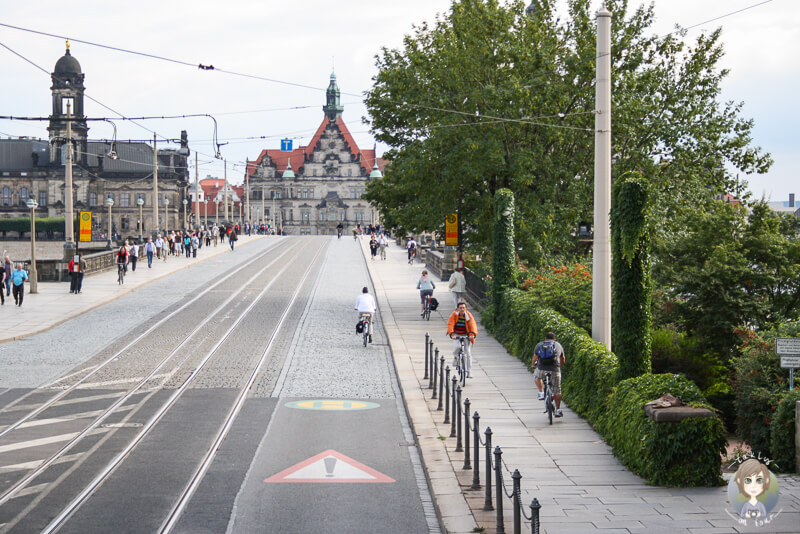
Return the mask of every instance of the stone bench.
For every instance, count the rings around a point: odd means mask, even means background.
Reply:
[[[657,423],[666,422],[678,422],[685,419],[692,418],[700,418],[715,417],[715,413],[711,409],[687,406],[663,407],[644,406],[645,413],[649,418]]]

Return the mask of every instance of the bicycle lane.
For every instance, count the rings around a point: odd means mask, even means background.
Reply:
[[[363,285],[371,286],[357,242],[334,239],[327,250],[323,268],[296,331],[281,374],[270,396],[278,401],[233,508],[227,532],[399,532],[440,532],[399,392],[387,340],[378,315],[373,336],[374,343],[365,348],[354,331],[358,315],[352,308]]]

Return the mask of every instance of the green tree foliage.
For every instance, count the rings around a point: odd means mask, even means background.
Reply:
[[[594,9],[590,0],[570,0],[564,21],[556,12],[557,0],[538,0],[534,16],[525,14],[526,0],[502,4],[495,0],[454,0],[449,12],[414,29],[399,49],[383,49],[377,58],[378,75],[366,98],[373,134],[391,147],[386,156],[393,161],[384,178],[370,183],[365,197],[378,207],[388,222],[411,231],[437,230],[447,214],[458,211],[464,224],[463,238],[483,253],[491,248],[494,194],[506,187],[514,193],[517,208],[516,237],[522,259],[537,267],[551,258],[569,257],[577,250],[573,232],[578,220],[591,220],[593,180],[595,33]],[[653,19],[653,5],[628,11],[627,0],[610,0],[607,4],[612,14],[612,63],[613,151],[617,158],[615,173],[638,170],[646,176],[657,202],[655,226],[667,233],[680,226],[682,212],[707,200],[709,191],[733,190],[735,186],[724,171],[717,170],[723,163],[734,172],[764,172],[771,163],[770,157],[750,145],[753,122],[740,118],[741,104],[719,103],[720,85],[727,72],[718,65],[722,52],[719,30],[703,34],[687,45],[679,33],[661,37],[647,34]]]
[[[670,288],[672,313],[682,329],[696,336],[705,349],[729,356],[729,352],[739,341],[733,330],[740,326],[761,330],[799,317],[800,311],[800,247],[796,219],[774,213],[763,202],[753,203],[749,213],[740,205],[714,201],[707,211],[697,210],[686,218],[686,227],[660,243],[659,260],[653,268],[659,287]]]
[[[554,267],[545,267],[528,274],[531,277],[522,284],[522,289],[532,296],[536,305],[540,308],[549,308],[559,313],[587,332],[591,332],[592,273],[588,267],[579,263]]]
[[[619,360],[619,379],[632,378],[651,371],[650,359],[651,339],[651,306],[652,284],[650,273],[650,228],[648,223],[649,201],[647,181],[640,175],[633,173],[616,178],[614,185],[611,214],[612,246],[612,329],[613,349]]]
[[[492,254],[493,268],[493,289],[492,293],[495,309],[498,309],[503,291],[516,287],[516,258],[514,242],[514,195],[509,189],[499,189],[495,195],[495,210],[493,250]]]

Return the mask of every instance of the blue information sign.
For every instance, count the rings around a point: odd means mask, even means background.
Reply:
[[[281,142],[281,151],[292,151],[292,140],[290,139],[283,139]]]

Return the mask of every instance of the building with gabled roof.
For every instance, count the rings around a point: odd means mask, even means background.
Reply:
[[[346,228],[377,222],[378,213],[361,197],[369,180],[381,177],[387,162],[377,157],[375,148],[363,149],[358,146],[341,116],[343,110],[335,74],[331,74],[329,87],[326,92],[325,116],[308,145],[289,151],[265,148],[254,161],[248,161],[245,179],[250,198],[250,220],[256,224],[265,223],[282,230],[286,235],[334,235],[339,224]]]

